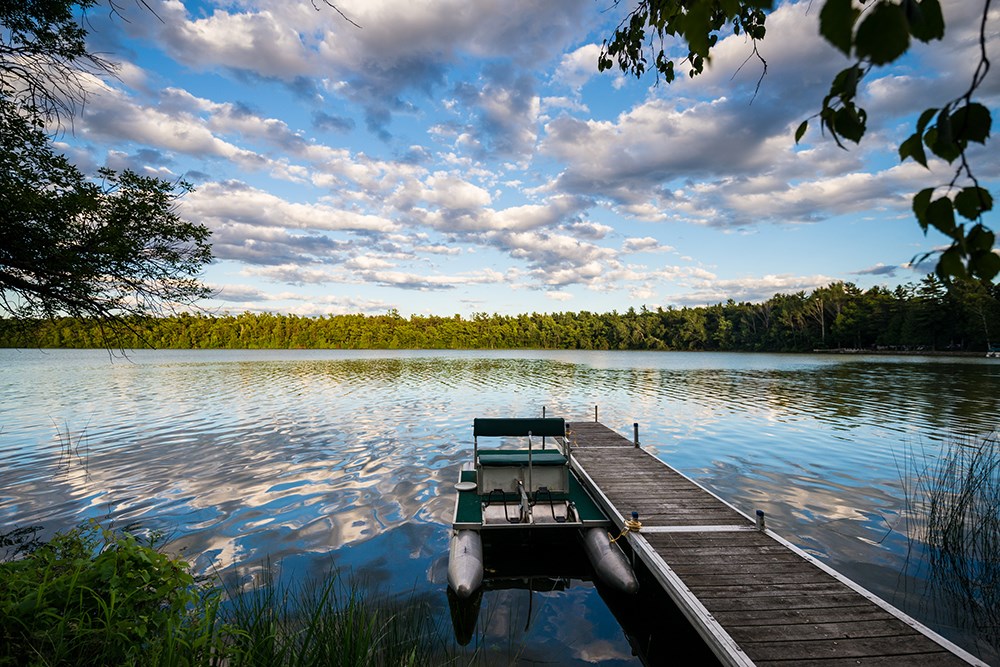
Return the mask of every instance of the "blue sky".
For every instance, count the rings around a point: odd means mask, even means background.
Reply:
[[[341,0],[335,4],[357,27],[319,0],[242,0],[207,2],[148,0],[154,12],[126,3],[117,17],[102,9],[90,13],[91,47],[119,63],[118,78],[91,82],[92,96],[59,145],[86,170],[105,165],[192,182],[196,189],[182,200],[180,213],[211,228],[216,260],[203,277],[217,295],[203,304],[212,312],[266,311],[310,315],[349,313],[453,314],[623,310],[763,299],[844,279],[866,287],[914,282],[931,268],[909,266],[912,257],[945,242],[933,232],[924,237],[910,212],[910,196],[921,188],[950,181],[951,168],[938,164],[932,172],[896,158],[897,144],[912,132],[916,112],[957,97],[969,84],[977,43],[981,2],[942,0],[948,29],[944,42],[916,46],[903,61],[871,74],[861,91],[870,129],[860,146],[841,151],[814,126],[797,147],[793,129],[817,110],[833,75],[848,62],[817,35],[818,2],[781,3],[768,19],[768,35],[759,48],[768,69],[757,96],[753,96],[761,70],[743,36],[723,39],[706,74],[667,85],[597,71],[597,54],[626,10],[607,1]],[[995,147],[972,153],[977,176],[997,195],[1000,154]],[[1000,77],[995,66],[980,98],[999,118]],[[1000,62],[1000,10],[992,10],[988,53]]]

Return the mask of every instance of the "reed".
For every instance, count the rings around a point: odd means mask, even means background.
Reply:
[[[1000,549],[1000,440],[996,431],[976,440],[951,440],[934,456],[925,456],[922,467],[912,475],[906,492],[909,514],[920,518],[910,526],[911,555],[917,542],[924,554],[928,577],[937,594],[947,595],[963,606],[978,635],[996,649],[1000,649]]]
[[[367,592],[359,581],[346,579],[333,570],[325,578],[294,583],[275,583],[269,567],[263,567],[263,578],[256,581],[250,590],[231,593],[219,610],[225,633],[227,664],[234,666],[268,666],[281,667],[321,665],[436,665],[445,648],[430,612],[431,603],[412,594],[406,599],[396,600],[377,592]]]

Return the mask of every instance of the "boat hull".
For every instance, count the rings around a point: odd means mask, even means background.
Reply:
[[[452,537],[449,550],[448,579],[449,585],[458,597],[467,598],[481,586],[483,578],[484,566],[482,541],[478,532],[473,530],[457,530]]]
[[[602,582],[622,593],[633,594],[638,591],[638,581],[631,566],[620,548],[616,545],[611,543],[610,538],[606,530],[601,528],[592,528],[582,531],[585,553],[593,566],[596,574]]]

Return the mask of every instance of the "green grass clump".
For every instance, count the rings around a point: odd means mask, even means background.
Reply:
[[[111,530],[93,522],[56,536],[48,543],[29,545],[27,555],[0,563],[0,577],[5,584],[0,588],[0,665],[100,665],[159,664],[180,646],[191,659],[208,652],[213,633],[211,612],[215,607],[209,591],[197,585],[185,562],[158,552],[152,545],[129,533]]]

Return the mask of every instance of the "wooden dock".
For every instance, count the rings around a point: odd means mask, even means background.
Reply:
[[[639,513],[641,531],[627,533],[630,545],[724,665],[732,665],[901,665],[981,665],[985,664],[767,529],[758,531],[754,520],[597,421],[568,423],[573,465],[581,479],[620,529],[633,510]]]

